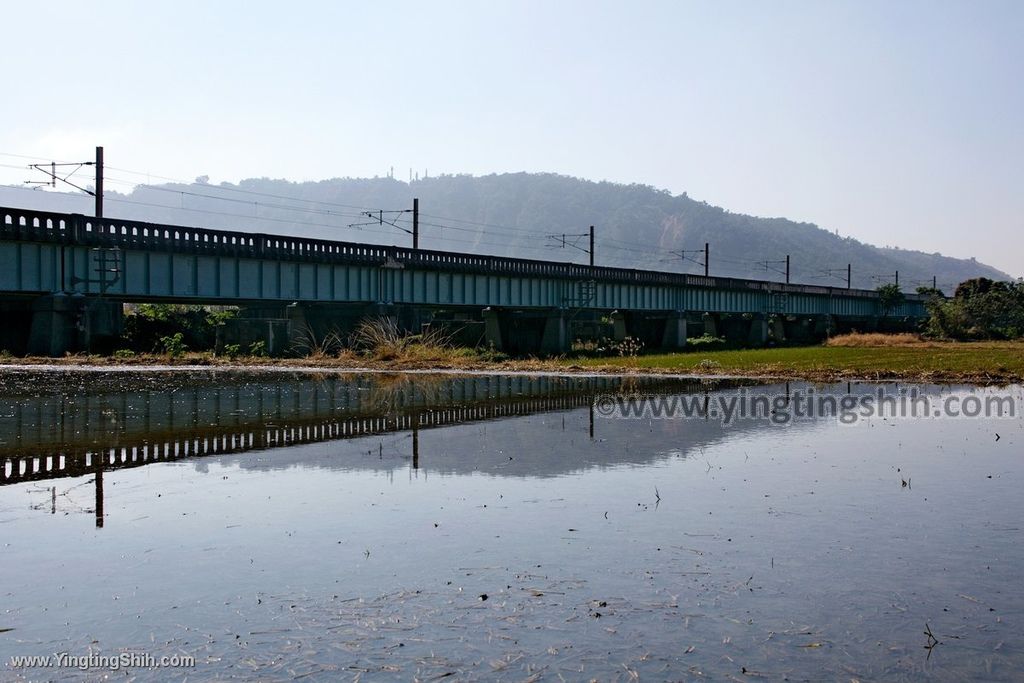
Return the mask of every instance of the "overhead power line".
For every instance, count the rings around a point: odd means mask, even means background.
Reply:
[[[292,225],[345,230],[379,229],[380,237],[395,236],[389,229],[412,235],[414,249],[419,247],[419,226],[471,235],[474,239],[464,239],[438,234],[438,238],[450,242],[507,249],[539,251],[560,248],[589,254],[593,266],[595,246],[593,225],[589,233],[558,233],[517,225],[507,225],[419,212],[417,198],[412,209],[384,209],[247,189],[239,187],[192,182],[145,172],[113,167],[107,169],[135,176],[165,180],[172,185],[157,185],[104,175],[98,171],[94,189],[82,186],[71,179],[85,166],[103,167],[102,148],[97,148],[97,162],[44,161],[46,157],[0,152],[0,156],[35,162],[22,167],[0,162],[0,168],[18,169],[27,168],[46,174],[47,180],[25,182],[55,188],[60,182],[96,198],[98,216],[102,216],[103,182],[178,196],[181,201],[179,207],[120,197],[109,197],[108,201],[124,204]],[[632,255],[632,260],[665,261],[665,248],[644,245],[613,238],[604,238],[601,251]],[[789,283],[791,271],[788,254],[785,260],[747,260],[716,256],[716,262],[732,266],[731,270],[741,272],[755,268],[784,275]],[[709,274],[709,243],[702,249],[668,251],[684,269],[689,263],[704,268],[705,275]],[[261,210],[304,214],[326,218],[358,219],[345,225],[260,215]],[[237,207],[252,207],[252,214],[185,206],[185,198],[228,203]],[[827,268],[808,274],[810,278],[843,278],[843,269]],[[894,275],[871,275],[872,281],[900,283],[898,270]],[[931,281],[910,281],[910,285],[937,286],[937,277]],[[546,244],[523,243],[522,237],[543,238]],[[845,269],[847,288],[851,283],[851,265]],[[497,238],[500,242],[481,239],[481,235]],[[420,222],[421,215],[434,220]],[[580,243],[590,237],[589,247]],[[411,221],[405,216],[409,212],[414,215]]]

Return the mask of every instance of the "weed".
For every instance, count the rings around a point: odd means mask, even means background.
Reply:
[[[178,358],[184,355],[188,348],[184,341],[183,333],[177,332],[172,335],[160,337],[160,344],[165,354],[171,358]]]
[[[249,355],[257,357],[264,357],[268,356],[267,346],[265,341],[260,340],[252,343],[249,347]]]
[[[295,339],[292,345],[292,350],[299,355],[310,358],[319,359],[338,356],[345,348],[344,337],[336,327],[322,335],[318,335],[312,326],[304,323],[296,332]]]
[[[855,332],[848,334],[833,336],[827,342],[826,346],[841,347],[880,347],[903,346],[916,346],[927,344],[919,335],[908,333],[889,334],[881,333],[862,333]]]

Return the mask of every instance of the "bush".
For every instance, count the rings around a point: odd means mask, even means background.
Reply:
[[[689,338],[686,341],[686,347],[691,348],[696,351],[701,351],[721,349],[726,347],[726,341],[725,337],[719,336],[713,336],[706,333],[699,337]]]
[[[574,341],[571,347],[572,352],[589,356],[605,356],[636,357],[644,347],[643,342],[639,339],[627,336],[622,340],[616,340],[605,337],[601,337],[598,341],[587,340],[589,341],[578,340]]]
[[[963,283],[957,287],[954,298],[949,300],[934,296],[926,303],[929,314],[927,332],[929,336],[961,340],[980,339],[1012,339],[1024,336],[1024,282],[1002,282],[989,280],[985,278],[977,278]]]
[[[490,362],[502,362],[509,359],[509,355],[496,349],[493,343],[489,343],[487,348],[476,350],[477,355],[481,361]]]
[[[184,338],[183,333],[177,332],[172,335],[161,337],[160,344],[164,353],[171,358],[177,358],[183,356],[188,349],[187,345],[184,342]]]
[[[113,356],[117,359],[128,359],[135,358],[136,354],[134,350],[128,349],[119,349],[114,352]]]
[[[620,357],[635,357],[641,352],[644,346],[642,341],[632,337],[628,336],[619,342],[613,343],[613,347]]]
[[[266,342],[261,340],[252,343],[249,347],[249,355],[259,357],[264,357],[268,356]]]
[[[240,344],[226,344],[223,348],[223,354],[229,358],[234,359],[240,356],[242,352]]]
[[[207,350],[215,347],[217,328],[238,313],[234,310],[224,310],[212,311],[205,307],[164,304],[140,304],[127,314],[124,321],[124,339],[126,347],[137,352],[148,352],[161,348],[163,338],[168,337],[180,332],[187,347],[197,350]]]

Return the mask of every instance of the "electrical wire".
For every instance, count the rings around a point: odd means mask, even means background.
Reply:
[[[412,220],[400,216],[390,221],[342,225],[257,215],[260,209],[300,213],[331,218],[366,218],[369,214],[406,213],[410,210],[384,211],[363,206],[250,190],[228,185],[207,185],[216,195],[195,190],[203,185],[166,176],[107,165],[105,169],[147,178],[156,178],[188,187],[184,189],[151,184],[105,175],[104,182],[143,190],[160,192],[199,199],[224,202],[253,208],[253,215],[182,206],[178,207],[126,198],[107,196],[106,201],[132,205],[300,226],[359,231],[377,226],[386,226],[411,235]],[[419,216],[435,220],[419,221],[419,226],[499,238],[506,242],[495,242],[482,239],[461,239],[441,235],[441,241],[499,248],[549,252],[552,247],[569,247],[587,255],[591,252],[577,243],[583,235],[573,235],[577,240],[561,244],[537,246],[521,243],[521,237],[541,237],[558,239],[549,232],[521,226],[515,226],[442,216],[438,214],[421,212]],[[607,236],[601,242],[601,253],[637,254],[647,257],[666,254],[663,248],[645,247]],[[755,261],[716,256],[711,259],[715,265],[725,264],[744,270],[762,269],[784,275],[785,271],[770,266],[785,261]],[[668,252],[680,256],[680,260],[661,258],[660,262],[674,264],[685,269],[690,265],[705,266],[704,262],[687,254],[700,254],[701,249]],[[312,206],[298,206],[222,196],[225,192],[257,197],[264,197]],[[48,161],[46,157],[0,152],[0,156],[42,162]],[[804,276],[811,278],[844,278],[829,271],[822,271]],[[23,170],[32,167],[0,163],[0,168]],[[874,281],[890,281],[890,275],[868,275]],[[316,207],[333,207],[361,211],[357,214]],[[373,231],[383,237],[397,235],[384,231]],[[7,186],[13,189],[37,191],[42,189]],[[917,281],[907,281],[912,285],[921,283]]]
[[[379,209],[370,207],[333,202],[322,200],[315,200],[271,193],[244,189],[227,185],[208,186],[224,192],[231,192],[255,196],[262,196],[293,201],[365,211],[375,211]],[[143,172],[114,167],[106,166],[107,168],[121,172],[150,178],[155,177],[178,185],[194,186],[196,183]],[[155,189],[159,187],[148,183],[141,183],[136,184]]]

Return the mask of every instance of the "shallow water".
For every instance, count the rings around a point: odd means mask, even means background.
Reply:
[[[604,417],[597,409],[602,396],[633,392],[662,396],[776,395],[810,390],[838,395],[872,393],[874,385],[740,387],[739,383],[601,378],[408,376],[222,372],[117,374],[6,371],[0,377],[0,523],[3,575],[0,650],[2,679],[96,679],[110,671],[11,667],[11,656],[61,653],[194,654],[195,669],[126,668],[112,677],[291,680],[387,679],[604,680],[857,679],[1018,680],[1024,665],[1022,419],[864,419],[846,426],[833,417],[795,420],[783,426],[766,419],[720,420]],[[968,387],[919,387],[930,397],[967,395]],[[984,390],[1021,403],[1021,387]]]

